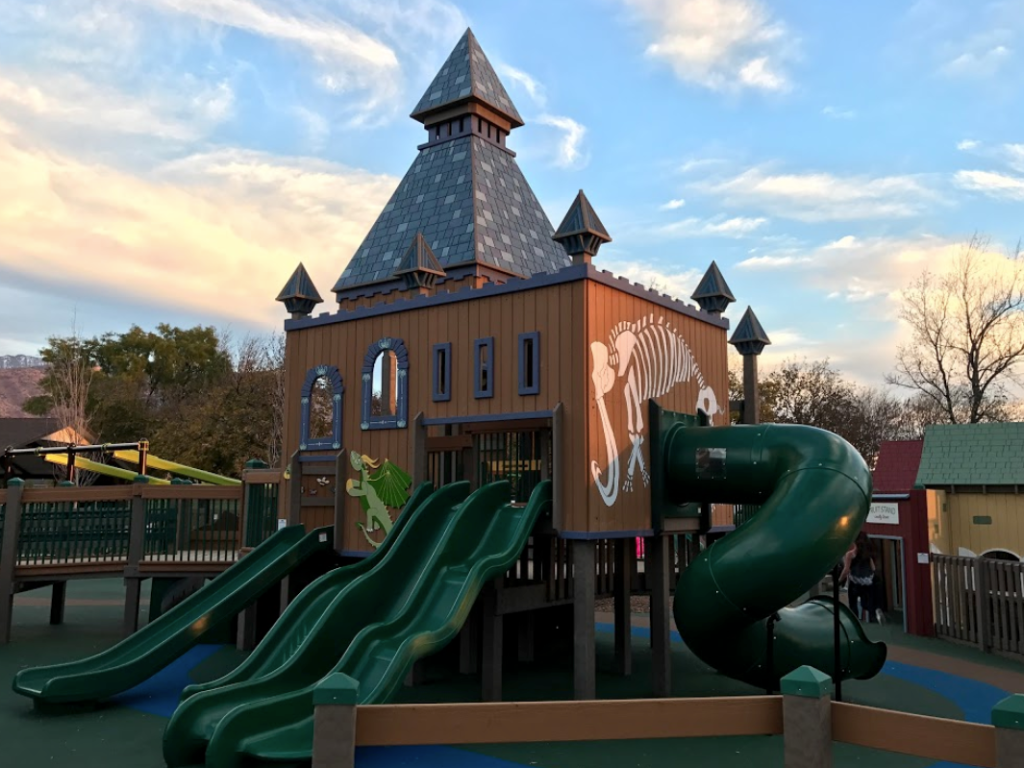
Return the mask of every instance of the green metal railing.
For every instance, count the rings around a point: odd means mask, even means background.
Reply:
[[[241,544],[241,518],[238,499],[210,498],[188,499],[150,499],[146,502],[144,561],[192,562],[233,560]]]
[[[40,502],[23,504],[18,547],[19,563],[30,565],[117,560],[127,558],[131,517],[131,500],[70,501]]]
[[[737,529],[748,522],[760,509],[760,505],[735,505],[733,511],[733,524]]]
[[[545,475],[550,476],[550,450],[545,450],[542,441],[550,441],[550,433],[546,431],[507,432],[484,433],[479,436],[479,451],[480,483],[485,484],[501,480],[508,480],[512,487],[512,500],[523,502],[528,500],[533,490]]]
[[[279,483],[255,483],[247,486],[246,515],[246,527],[243,546],[252,548],[257,546],[272,535],[277,527],[277,521],[280,487]]]

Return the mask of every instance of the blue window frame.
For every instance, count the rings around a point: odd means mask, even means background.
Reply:
[[[485,337],[474,341],[474,398],[489,398],[494,396],[494,373],[493,369],[494,353],[494,337]]]
[[[535,395],[539,393],[540,385],[540,350],[539,331],[519,334],[518,371],[518,389],[519,395]]]
[[[451,378],[451,342],[433,344],[432,353],[432,396],[434,402],[446,402],[451,400],[452,387]]]
[[[338,451],[341,447],[342,421],[342,397],[344,390],[343,380],[338,369],[334,366],[320,365],[308,371],[301,390],[301,421],[300,450],[332,449]],[[311,438],[311,426],[313,390],[319,379],[324,379],[330,389],[332,410],[331,423],[331,436]]]
[[[360,426],[362,430],[381,429],[404,429],[407,425],[408,393],[408,355],[403,339],[385,337],[370,345],[364,359],[362,370],[362,402]],[[381,385],[380,395],[382,401],[378,407],[374,407],[374,370],[378,358],[382,358]],[[383,371],[385,361],[388,369]],[[392,399],[394,404],[392,411]]]

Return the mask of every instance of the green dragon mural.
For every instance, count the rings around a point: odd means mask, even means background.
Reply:
[[[358,480],[349,479],[346,484],[346,492],[351,496],[359,499],[360,504],[367,517],[366,524],[357,521],[356,526],[360,529],[372,547],[376,548],[380,545],[369,534],[382,529],[386,538],[392,527],[393,521],[388,509],[400,510],[407,500],[412,478],[408,473],[386,459],[382,463],[354,450],[349,453],[351,465],[360,475]],[[370,470],[376,470],[371,476]]]

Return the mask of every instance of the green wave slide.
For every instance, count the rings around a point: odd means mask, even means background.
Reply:
[[[265,674],[265,662],[256,662],[261,676],[245,674],[224,685],[193,693],[180,704],[164,732],[164,758],[170,767],[204,762],[211,768],[225,768],[256,763],[308,763],[312,753],[314,688],[327,676],[341,672],[359,681],[359,705],[385,702],[397,691],[413,662],[438,650],[455,638],[485,584],[505,572],[518,558],[539,516],[551,506],[551,481],[540,482],[525,506],[513,506],[508,481],[489,484],[468,495],[469,483],[461,482],[441,487],[410,515],[402,529],[388,536],[395,541],[374,566],[339,589],[311,627],[294,636],[302,640],[281,666]],[[304,609],[290,607],[277,623],[283,624],[313,618],[313,604]]]
[[[849,443],[831,432],[803,425],[688,426],[677,421],[659,434],[652,472],[664,471],[663,495],[671,505],[689,502],[762,505],[752,519],[734,532],[713,543],[680,575],[674,600],[674,617],[682,640],[704,662],[726,675],[756,686],[778,690],[780,678],[801,665],[810,665],[835,678],[869,679],[880,672],[886,660],[886,645],[868,640],[855,614],[840,603],[840,670],[835,670],[834,613],[836,605],[831,598],[816,597],[794,608],[784,608],[808,591],[845,555],[866,520],[872,493],[871,474],[861,456]],[[770,667],[768,656],[768,619],[777,614]]]
[[[294,598],[284,613],[245,661],[225,676],[216,680],[187,686],[182,693],[181,701],[202,692],[266,675],[283,665],[301,645],[341,589],[371,570],[381,561],[400,535],[413,511],[423,504],[433,492],[433,483],[425,482],[418,487],[403,507],[389,534],[377,549],[356,563],[329,571],[311,583]]]
[[[154,675],[202,640],[207,631],[237,614],[312,555],[333,547],[332,528],[321,528],[308,533],[299,525],[281,529],[215,578],[166,613],[114,646],[96,655],[68,663],[22,670],[15,676],[12,687],[15,692],[32,698],[37,707],[77,705],[92,705],[135,687]]]

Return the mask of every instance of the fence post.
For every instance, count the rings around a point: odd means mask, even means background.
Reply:
[[[124,573],[126,585],[126,593],[122,634],[125,638],[137,631],[138,626],[142,579],[139,572],[139,566],[144,556],[145,550],[146,518],[146,500],[142,495],[142,490],[149,480],[144,476],[138,474],[133,482],[132,493],[128,556]]]
[[[978,646],[984,652],[988,652],[992,648],[991,637],[991,606],[989,590],[989,573],[986,560],[976,557],[973,564],[976,577],[974,584],[977,596]]]
[[[243,540],[242,545],[243,550],[254,548],[263,540],[267,526],[265,517],[268,513],[265,487],[264,483],[250,484],[246,478],[250,470],[269,469],[269,464],[257,459],[251,459],[245,463],[243,474],[242,519]]]
[[[996,730],[996,768],[1024,768],[1024,694],[1015,694],[997,703],[993,709],[991,718]]]
[[[358,682],[347,675],[336,673],[330,675],[317,685],[313,693],[314,715],[314,726],[312,760],[312,768],[355,768],[355,752]]]
[[[15,574],[18,556],[20,527],[22,508],[22,496],[25,482],[20,478],[11,478],[7,485],[7,493],[6,510],[4,519],[2,545],[0,549],[0,645],[9,644],[12,624]]]
[[[833,764],[831,705],[832,682],[829,676],[818,670],[808,666],[803,666],[781,678],[780,687],[783,696],[784,768],[830,768]]]

